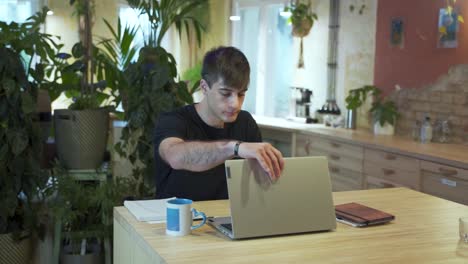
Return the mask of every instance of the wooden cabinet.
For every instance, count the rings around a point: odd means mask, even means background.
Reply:
[[[449,166],[432,162],[422,161],[421,164],[421,191],[433,195],[446,199],[465,204],[468,204],[468,170]]]
[[[282,151],[284,156],[324,156],[328,158],[330,176],[332,181],[333,191],[340,191],[362,189],[398,187],[405,187],[424,192],[439,197],[468,205],[468,164],[467,147],[453,144],[423,144],[400,137],[380,137],[362,130],[348,130],[319,127],[300,127],[296,125],[285,124],[283,120],[275,120],[267,125],[260,126],[264,139],[270,142]]]
[[[326,156],[328,159],[330,175],[331,176],[333,191],[341,191],[362,189],[362,173],[363,151],[362,147],[312,135],[299,134],[297,137],[296,150],[296,156]]]
[[[364,152],[364,173],[365,181],[364,188],[371,188],[400,187],[402,186],[417,190],[419,190],[419,173],[420,161],[417,159],[384,151],[366,148]]]
[[[294,157],[295,155],[294,150],[295,152],[296,137],[295,132],[288,131],[282,130],[272,129],[261,127],[260,129],[262,136],[263,141],[272,144],[276,148],[281,151],[282,155],[285,157]]]

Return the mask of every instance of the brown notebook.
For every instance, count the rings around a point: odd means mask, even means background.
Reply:
[[[385,223],[394,220],[395,216],[382,211],[353,202],[354,203],[348,203],[335,206],[336,216],[338,221],[355,226],[359,227],[372,225]]]

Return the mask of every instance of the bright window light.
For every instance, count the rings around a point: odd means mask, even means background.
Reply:
[[[230,16],[229,20],[230,19],[232,21],[240,21],[241,17],[240,19],[240,16]]]
[[[280,11],[280,16],[287,18],[288,18],[293,14],[289,11]]]
[[[54,13],[52,10],[48,10],[50,11],[47,11],[47,15],[51,16],[55,14]]]

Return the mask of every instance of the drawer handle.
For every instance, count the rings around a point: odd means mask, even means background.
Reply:
[[[386,160],[396,160],[397,157],[394,155],[390,154],[386,154],[385,157]]]
[[[457,170],[444,168],[445,167],[439,167],[439,172],[445,176],[452,176],[457,174],[458,173]]]
[[[330,171],[334,173],[339,173],[340,171],[340,169],[336,167],[330,167]]]
[[[382,170],[385,176],[389,176],[395,174],[395,171],[390,169],[387,169],[383,168]]]
[[[337,143],[331,142],[331,144],[330,142],[331,146],[337,148],[341,147],[341,145]]]
[[[332,154],[329,155],[330,159],[335,160],[340,160],[340,156]]]
[[[306,140],[304,148],[306,154],[309,155],[310,155],[310,146],[311,142],[308,140]]]
[[[391,188],[395,187],[395,185],[388,183],[382,183],[382,187],[385,188]]]
[[[452,180],[447,180],[449,179],[442,178],[441,181],[442,184],[452,187],[456,187],[457,186],[457,182]]]

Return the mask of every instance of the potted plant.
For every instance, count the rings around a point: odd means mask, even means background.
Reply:
[[[195,102],[198,102],[199,97],[203,96],[201,94],[196,96],[196,93],[200,90],[199,87],[201,79],[202,62],[198,62],[197,64],[183,72],[181,79],[186,82],[186,83],[189,88],[189,92],[194,98]]]
[[[288,20],[292,25],[292,35],[300,38],[300,53],[299,57],[298,68],[304,68],[303,51],[303,38],[308,35],[312,27],[313,27],[314,21],[318,19],[317,15],[311,11],[311,5],[310,1],[306,4],[299,0],[297,0],[294,2],[291,0],[290,5],[285,7],[284,11],[292,13]]]
[[[369,94],[373,97],[373,102],[369,111],[373,125],[374,132],[375,134],[390,135],[394,135],[394,126],[399,115],[397,109],[396,104],[390,100],[381,96],[381,90],[377,87],[373,85],[366,85],[359,88],[351,90],[345,100],[348,111],[348,127],[354,129],[355,127],[356,110],[366,101]],[[350,121],[349,119],[354,119],[354,121]]]
[[[195,31],[198,43],[201,43],[201,32],[205,29],[196,16],[192,16],[192,13],[201,8],[206,8],[208,0],[127,0],[131,7],[141,14],[147,14],[151,27],[151,31],[145,35],[144,45],[139,52],[139,58],[137,62],[130,65],[125,73],[132,86],[128,93],[128,109],[126,109],[124,118],[127,124],[122,131],[122,141],[116,145],[117,152],[122,156],[127,157],[134,166],[132,175],[139,184],[135,192],[138,197],[143,197],[146,192],[144,183],[153,183],[154,160],[153,131],[157,118],[161,112],[168,111],[182,105],[194,101],[185,82],[176,80],[178,74],[174,57],[161,46],[162,39],[169,28],[174,24],[179,32],[184,28],[186,32]],[[149,188],[154,191],[154,187]]]
[[[356,129],[357,114],[357,110],[366,100],[369,93],[374,97],[380,97],[380,90],[376,87],[372,85],[366,85],[356,89],[350,90],[349,94],[345,99],[347,111],[347,128]]]
[[[0,187],[0,254],[7,263],[19,262],[26,263],[30,261],[31,246],[30,242],[31,232],[37,232],[40,237],[44,235],[46,216],[41,209],[46,196],[45,187],[48,177],[41,169],[40,164],[42,149],[41,133],[37,122],[36,103],[39,88],[45,83],[49,64],[60,45],[56,44],[53,37],[40,32],[40,26],[44,23],[48,9],[44,9],[28,19],[25,23],[20,24],[13,22],[9,24],[0,21]]]
[[[123,198],[129,194],[131,189],[132,184],[130,180],[126,178],[122,178],[110,179],[102,181],[84,181],[69,172],[64,166],[57,162],[54,167],[53,172],[52,188],[56,194],[54,198],[50,200],[48,204],[60,228],[56,237],[61,245],[60,255],[61,263],[103,263],[104,251],[107,251],[106,259],[106,263],[111,263],[111,242],[113,227],[113,207],[123,205]]]
[[[381,135],[394,135],[394,129],[397,119],[399,115],[396,105],[393,101],[389,100],[379,99],[372,104],[370,111],[374,125],[374,134]]]
[[[111,92],[105,91],[107,84],[105,74],[110,72],[104,69],[114,69],[107,63],[102,61],[103,56],[102,51],[96,48],[92,42],[92,26],[93,4],[92,0],[71,1],[75,6],[79,19],[80,41],[73,46],[71,54],[63,53],[58,54],[57,61],[59,68],[56,75],[60,83],[56,83],[55,92],[56,97],[63,91],[67,97],[73,98],[73,103],[66,109],[59,109],[54,111],[55,136],[58,157],[67,169],[93,169],[101,167],[106,149],[109,124],[109,115],[110,107],[102,107],[103,103],[110,106],[112,98],[119,97]]]
[[[120,101],[124,110],[127,109],[127,96],[130,85],[124,73],[128,68],[131,62],[135,61],[138,55],[139,45],[134,41],[138,32],[138,28],[127,25],[123,26],[119,17],[116,31],[105,18],[104,20],[105,24],[112,36],[112,38],[102,38],[98,45],[102,50],[104,52],[99,52],[98,61],[100,62],[98,65],[98,72],[103,72],[106,77],[107,86],[119,93],[113,93],[115,105],[118,105]]]

